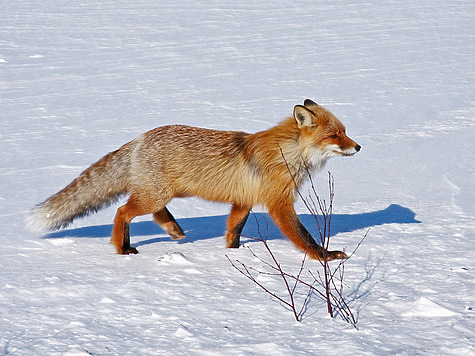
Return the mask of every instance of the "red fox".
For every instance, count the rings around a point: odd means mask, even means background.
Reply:
[[[271,217],[282,232],[300,249],[306,251],[313,259],[322,259],[324,252],[301,223],[293,207],[297,190],[307,176],[308,169],[321,170],[328,159],[334,156],[351,156],[362,148],[346,135],[344,126],[332,113],[307,98],[303,105],[295,105],[292,116],[270,129],[252,134],[235,131],[222,131],[179,125],[174,125],[159,127],[147,132],[96,162],[65,188],[36,207],[28,218],[28,225],[35,230],[64,228],[76,218],[84,216],[112,203],[123,194],[130,194],[127,203],[118,209],[114,221],[111,242],[120,254],[137,254],[137,250],[130,246],[129,225],[134,217],[152,213],[156,222],[174,239],[183,239],[185,234],[165,205],[172,199],[176,197],[197,196],[207,200],[230,203],[232,207],[227,223],[226,244],[228,248],[239,248],[240,235],[252,207],[259,204],[267,208]],[[346,253],[339,251],[326,251],[327,260],[346,258]]]

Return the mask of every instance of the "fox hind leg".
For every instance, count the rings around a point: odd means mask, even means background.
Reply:
[[[136,216],[133,212],[128,203],[118,209],[114,221],[114,226],[112,232],[111,242],[116,248],[118,254],[137,254],[138,250],[130,246],[130,229],[129,229],[131,220]]]
[[[135,248],[130,246],[130,223],[125,222],[124,225],[124,234],[122,250],[121,254],[138,254],[138,250]]]
[[[130,246],[130,234],[129,227],[131,222],[135,217],[151,213],[157,211],[161,211],[168,201],[160,201],[160,199],[154,199],[151,197],[146,199],[133,195],[132,194],[127,203],[118,209],[114,221],[114,226],[112,232],[111,242],[116,248],[118,254],[137,254],[138,252],[136,248]]]
[[[249,215],[251,209],[246,207],[242,207],[236,204],[234,204],[229,215],[227,223],[226,244],[227,248],[239,248],[240,242],[240,235]]]
[[[153,214],[155,222],[160,226],[170,235],[173,240],[179,240],[185,238],[185,234],[183,230],[179,225],[173,216],[165,206],[164,208],[154,213]]]

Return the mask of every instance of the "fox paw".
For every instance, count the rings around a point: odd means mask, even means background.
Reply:
[[[121,253],[122,255],[137,254],[139,253],[137,249],[133,247],[126,247],[128,248],[123,248]]]
[[[345,252],[339,251],[328,251],[327,254],[327,260],[333,260],[344,259],[348,258],[347,254]]]
[[[183,234],[172,234],[170,235],[172,240],[180,240],[185,238],[185,235]]]

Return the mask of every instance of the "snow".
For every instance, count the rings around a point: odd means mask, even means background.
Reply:
[[[163,1],[105,2],[32,1],[0,2],[0,220],[2,249],[0,253],[0,352],[5,355],[313,355],[416,355],[474,355],[474,289],[475,183],[473,156],[475,125],[475,50],[473,18],[475,3],[467,0],[369,1]],[[329,319],[322,302],[313,298],[301,323],[296,323],[291,312],[240,274],[230,264],[226,257],[260,267],[246,249],[225,250],[223,234],[228,206],[192,198],[172,201],[169,207],[188,235],[183,241],[173,241],[146,216],[131,224],[132,244],[140,250],[139,256],[117,256],[108,242],[116,205],[74,223],[69,230],[43,235],[25,229],[25,219],[32,207],[56,192],[103,155],[153,127],[173,123],[253,132],[268,128],[290,114],[307,97],[327,107],[346,125],[348,135],[363,147],[354,157],[330,160],[326,168],[334,174],[336,189],[332,247],[351,251],[370,227],[369,236],[346,266],[346,297],[358,319],[358,331],[339,319]],[[298,268],[302,257],[273,225],[269,225],[269,243],[279,260],[291,271]],[[302,202],[295,204],[301,219],[315,236],[316,230]],[[326,172],[314,177],[318,190],[325,195]],[[257,224],[251,218],[243,233],[256,237]],[[242,241],[258,253],[266,253],[257,241]],[[285,286],[273,279],[266,281],[280,293]],[[256,208],[257,219],[262,222],[266,213]]]
[[[451,311],[433,302],[429,299],[425,297],[421,297],[415,302],[410,305],[408,311],[403,313],[402,316],[415,317],[448,317],[455,316],[458,314]]]

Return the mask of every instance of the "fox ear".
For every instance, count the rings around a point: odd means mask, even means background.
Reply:
[[[307,127],[311,128],[316,126],[316,123],[315,118],[311,111],[306,108],[306,107],[299,105],[298,105],[294,107],[294,117],[296,121],[299,128]]]
[[[318,106],[318,104],[313,101],[309,99],[307,99],[304,101],[304,105],[305,107]]]

